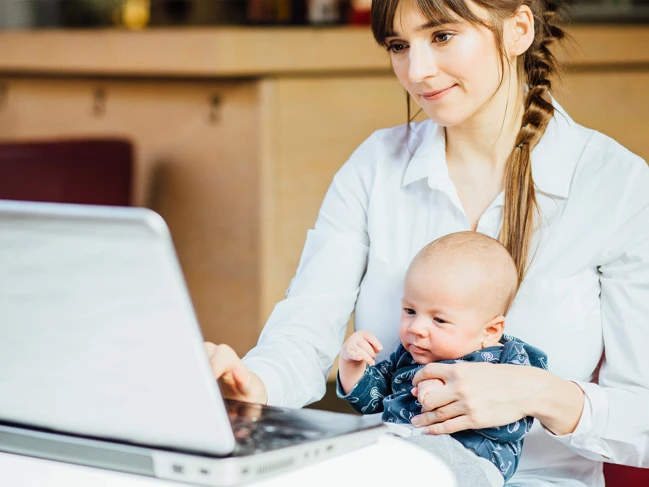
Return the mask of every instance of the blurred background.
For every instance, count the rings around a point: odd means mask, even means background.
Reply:
[[[12,28],[65,27],[101,27],[120,25],[136,28],[163,26],[264,25],[350,24],[367,22],[371,1],[365,0],[2,0],[0,8],[0,26]],[[573,20],[605,22],[636,22],[640,19],[649,18],[649,0],[571,0],[570,5],[570,16]]]
[[[142,206],[157,210],[168,222],[206,339],[229,343],[242,355],[253,346],[274,304],[282,299],[297,266],[307,229],[311,227],[333,174],[373,130],[406,122],[405,95],[391,73],[387,53],[375,45],[368,26],[370,0],[0,0],[0,198]],[[554,94],[576,121],[608,134],[647,160],[649,155],[649,0],[572,1],[566,26],[573,42],[556,52],[566,72],[557,82]]]

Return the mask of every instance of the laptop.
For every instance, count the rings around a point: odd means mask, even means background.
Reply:
[[[359,416],[308,409],[301,410],[262,406],[223,399],[204,352],[202,336],[166,224],[158,214],[148,209],[8,201],[0,201],[0,418],[0,451],[204,485],[230,485],[243,483],[325,459],[374,442],[385,430],[378,416]]]

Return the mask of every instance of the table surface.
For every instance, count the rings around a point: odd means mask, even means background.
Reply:
[[[432,454],[400,438],[390,435],[382,435],[376,443],[347,454],[249,484],[256,487],[286,487],[311,485],[418,485],[421,480],[421,472],[425,471],[427,480],[434,479],[435,487],[456,487],[456,483],[450,469]],[[0,479],[3,487],[87,487],[156,487],[187,486],[188,484],[117,472],[10,454],[0,452]],[[391,465],[399,465],[399,468],[390,468]],[[414,468],[403,468],[410,465]]]

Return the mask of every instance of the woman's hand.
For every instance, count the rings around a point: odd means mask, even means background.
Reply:
[[[469,363],[446,364],[431,363],[419,370],[413,379],[413,393],[422,405],[423,413],[413,418],[412,422],[415,427],[426,427],[426,434],[448,434],[464,430],[500,426],[512,423],[526,416],[535,416],[548,428],[556,434],[567,434],[572,432],[578,423],[583,406],[583,392],[575,383],[558,378],[540,368],[505,364]]]
[[[225,397],[246,402],[265,404],[267,403],[267,393],[265,385],[257,375],[252,372],[246,367],[233,349],[227,345],[223,344],[219,345],[209,342],[205,342],[204,345],[214,376],[220,383],[222,392]]]

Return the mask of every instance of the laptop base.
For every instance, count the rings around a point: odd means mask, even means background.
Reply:
[[[371,444],[384,432],[384,427],[380,426],[337,437],[304,443],[258,455],[252,455],[217,458],[78,437],[4,425],[0,425],[0,451],[57,461],[207,486],[230,486],[257,480],[278,473],[309,465]]]

